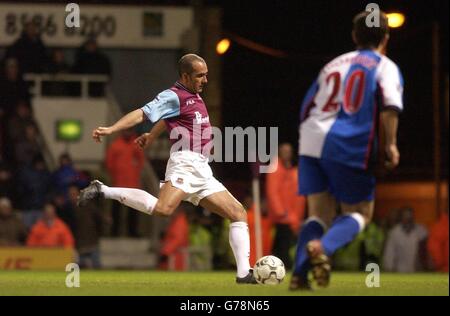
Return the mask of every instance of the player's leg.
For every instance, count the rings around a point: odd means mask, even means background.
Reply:
[[[336,206],[336,202],[334,198],[328,191],[324,192],[312,194],[307,196],[308,217],[303,224],[298,237],[297,247],[293,275],[290,286],[290,290],[303,289],[307,289],[310,287],[307,278],[308,272],[311,268],[306,246],[310,241],[320,239],[326,231],[335,215]]]
[[[371,220],[374,208],[374,200],[369,201],[364,201],[357,203],[350,204],[348,203],[340,203],[342,212],[342,215],[337,218],[336,219],[328,232],[323,237],[321,241],[324,253],[330,256],[335,253],[339,249],[351,242],[356,236]]]
[[[374,200],[370,200],[372,201],[365,201],[358,203],[354,204],[344,203],[340,203],[340,206],[343,214],[352,214],[357,213],[361,214],[364,220],[365,226],[367,226],[371,221],[373,216],[374,210]]]
[[[334,198],[329,192],[329,186],[327,176],[321,168],[318,159],[308,157],[304,156],[300,156],[299,163],[299,193],[307,196],[307,205],[308,217],[302,226],[298,238],[294,269],[291,281],[290,288],[292,290],[309,288],[309,284],[307,279],[307,275],[310,267],[309,262],[309,257],[306,250],[306,244],[312,240],[321,238],[335,215],[336,206],[336,202]]]
[[[249,260],[250,248],[250,243],[246,212],[242,204],[237,201],[228,191],[221,191],[209,195],[202,199],[199,204],[203,207],[231,221],[229,233],[229,241],[235,257],[237,268],[237,277],[236,281],[239,283],[256,283],[251,271]]]
[[[333,187],[333,194],[340,203],[343,214],[335,219],[329,230],[324,235],[320,240],[314,240],[307,244],[307,249],[313,268],[313,276],[319,285],[325,286],[329,283],[330,267],[328,258],[333,255],[336,251],[349,243],[356,237],[359,232],[363,230],[366,224],[372,218],[375,180],[372,174],[361,169],[351,168],[338,163],[323,161],[323,166],[329,176],[331,188]]]
[[[189,195],[182,190],[172,185],[171,181],[166,181],[160,190],[160,194],[153,211],[154,215],[166,216],[170,216],[174,212],[181,202],[183,200]]]
[[[323,192],[307,195],[308,220],[316,220],[320,221],[325,228],[330,226],[336,214],[337,204],[336,200],[332,194],[327,191]]]
[[[89,201],[101,197],[116,200],[129,207],[150,215],[154,213],[158,215],[167,216],[173,212],[182,200],[186,197],[186,193],[179,189],[171,185],[171,182],[166,182],[161,189],[159,199],[158,199],[144,190],[129,188],[109,187],[97,180],[93,180],[89,186],[80,192],[79,201],[79,205],[83,206]]]

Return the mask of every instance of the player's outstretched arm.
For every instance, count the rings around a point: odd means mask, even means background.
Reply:
[[[400,154],[397,147],[397,140],[398,118],[398,113],[393,110],[386,110],[381,113],[381,119],[385,132],[385,149],[387,156],[387,161],[385,165],[387,169],[393,169],[398,166],[400,159]]]
[[[92,137],[97,142],[101,142],[101,137],[104,136],[109,135],[116,132],[130,128],[144,121],[144,113],[141,109],[137,109],[127,114],[117,121],[114,125],[107,127],[99,127],[93,130]]]
[[[163,120],[160,120],[154,125],[149,133],[145,133],[140,136],[136,138],[134,142],[139,145],[142,149],[144,149],[152,144],[166,128],[166,126]]]

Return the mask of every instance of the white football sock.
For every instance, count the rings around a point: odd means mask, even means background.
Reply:
[[[140,211],[147,214],[151,215],[157,202],[157,198],[153,196],[145,191],[138,189],[129,188],[109,187],[105,185],[101,185],[101,192],[103,192],[106,198],[116,200],[125,205]]]
[[[250,240],[249,235],[248,226],[246,222],[234,222],[230,224],[229,233],[229,239],[230,245],[233,251],[236,262],[237,268],[237,276],[241,278],[246,276],[249,272],[250,268],[249,258],[250,254]]]

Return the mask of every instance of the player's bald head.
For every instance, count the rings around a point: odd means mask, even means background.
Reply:
[[[199,62],[206,64],[205,60],[201,57],[195,54],[187,54],[183,56],[179,59],[178,66],[179,75],[181,76],[183,73],[190,74],[194,71],[194,66],[193,68],[194,63]]]
[[[364,11],[355,16],[353,20],[353,29],[354,39],[357,45],[364,48],[377,48],[383,42],[385,38],[389,33],[388,19],[385,13],[381,11],[379,13],[379,26],[368,26],[366,20],[369,14],[372,14],[372,12]]]

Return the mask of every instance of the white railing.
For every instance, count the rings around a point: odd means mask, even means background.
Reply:
[[[28,73],[24,75],[25,81],[33,83],[31,90],[32,94],[36,97],[43,97],[42,91],[43,83],[44,81],[57,82],[79,82],[81,86],[81,92],[80,96],[82,99],[89,98],[89,83],[103,83],[105,84],[109,82],[109,77],[105,75],[87,74],[40,74]]]

